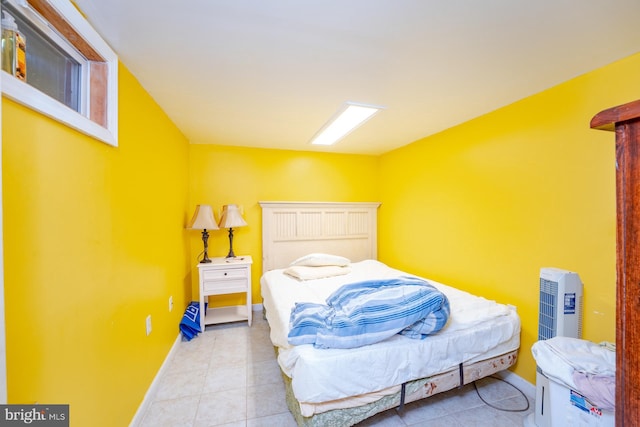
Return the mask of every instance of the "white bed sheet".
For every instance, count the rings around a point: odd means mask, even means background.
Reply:
[[[276,270],[265,273],[261,279],[263,302],[271,331],[271,340],[278,349],[278,362],[284,373],[292,379],[292,389],[299,402],[320,403],[361,395],[453,369],[463,362],[474,362],[500,355],[520,347],[520,320],[514,307],[497,303],[431,280],[428,281],[448,296],[451,308],[450,320],[440,332],[423,340],[415,340],[399,335],[372,345],[351,349],[315,349],[312,345],[292,346],[287,343],[290,311],[296,302],[312,302],[324,304],[328,296],[343,284],[370,279],[382,279],[396,277],[409,274],[393,269],[378,261],[368,260],[351,264],[352,272],[344,276],[307,281],[299,281]]]

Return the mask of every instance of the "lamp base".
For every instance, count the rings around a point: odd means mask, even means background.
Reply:
[[[233,250],[233,228],[229,228],[229,246],[230,246],[228,255],[226,256],[227,260],[229,258],[234,258],[236,257]]]
[[[203,256],[204,254],[202,261],[201,259],[200,263],[212,263],[211,259],[209,259],[208,254],[208,239],[209,235],[206,229],[204,229],[202,233],[202,238],[204,245]]]

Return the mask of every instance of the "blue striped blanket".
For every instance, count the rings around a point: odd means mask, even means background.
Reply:
[[[445,326],[450,312],[449,302],[445,295],[426,281],[415,277],[400,277],[391,279],[363,281],[342,286],[327,298],[327,305],[312,303],[297,303],[291,312],[288,342],[293,345],[312,344],[317,348],[353,348],[381,341],[398,333],[416,339],[422,339],[429,335],[437,332]]]

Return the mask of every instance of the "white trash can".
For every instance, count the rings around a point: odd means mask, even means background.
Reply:
[[[612,407],[614,398],[613,379],[615,372],[615,352],[607,347],[579,339],[564,337],[555,337],[548,340],[538,341],[531,349],[537,363],[535,412],[526,419],[525,425],[533,427],[615,427],[615,411]],[[601,394],[595,393],[591,387],[585,387],[576,380],[584,378],[585,373],[604,376],[606,387],[597,389]],[[593,400],[602,402],[606,409],[601,408],[584,395],[593,396]],[[572,375],[579,375],[575,379]]]
[[[579,393],[547,377],[538,369],[536,376],[536,389],[535,412],[529,416],[527,425],[539,427],[615,427],[615,420],[613,411],[602,410],[591,403]]]

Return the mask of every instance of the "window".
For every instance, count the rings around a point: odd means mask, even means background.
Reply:
[[[4,95],[100,140],[117,147],[117,56],[108,46],[68,0],[2,0],[3,30],[11,27],[11,21],[15,21],[19,32],[26,40],[26,78],[22,79],[21,66],[18,72],[5,60],[7,50],[3,48],[2,89]]]

